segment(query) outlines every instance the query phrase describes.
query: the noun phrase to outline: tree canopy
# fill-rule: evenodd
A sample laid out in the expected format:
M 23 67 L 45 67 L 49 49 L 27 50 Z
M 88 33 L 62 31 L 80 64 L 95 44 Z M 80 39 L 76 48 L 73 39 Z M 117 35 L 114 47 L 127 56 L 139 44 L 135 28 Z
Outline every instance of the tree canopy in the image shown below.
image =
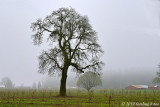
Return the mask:
M 101 86 L 102 84 L 101 76 L 97 73 L 93 72 L 85 72 L 84 74 L 80 76 L 77 82 L 77 86 L 80 87 L 84 88 L 89 92 L 90 89 L 97 86 Z

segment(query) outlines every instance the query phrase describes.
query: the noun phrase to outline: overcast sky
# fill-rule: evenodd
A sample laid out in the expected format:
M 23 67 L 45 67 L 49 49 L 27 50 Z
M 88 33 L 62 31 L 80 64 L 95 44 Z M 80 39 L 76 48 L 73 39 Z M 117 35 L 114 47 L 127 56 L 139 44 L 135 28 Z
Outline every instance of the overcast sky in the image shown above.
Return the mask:
M 105 52 L 102 58 L 106 65 L 102 72 L 105 73 L 107 69 L 112 69 L 119 70 L 136 68 L 137 69 L 156 69 L 160 61 L 160 24 L 159 19 L 160 12 L 159 3 L 155 0 L 0 0 L 0 78 L 7 76 L 11 78 L 16 84 L 21 85 L 19 84 L 30 85 L 33 81 L 37 82 L 44 76 L 37 73 L 38 67 L 38 62 L 37 58 L 40 54 L 42 49 L 48 48 L 45 46 L 34 46 L 32 42 L 31 35 L 33 34 L 30 28 L 31 23 L 35 21 L 39 18 L 43 19 L 46 15 L 50 15 L 54 9 L 55 10 L 61 7 L 72 7 L 76 9 L 81 15 L 87 15 L 93 28 L 98 32 L 99 42 Z

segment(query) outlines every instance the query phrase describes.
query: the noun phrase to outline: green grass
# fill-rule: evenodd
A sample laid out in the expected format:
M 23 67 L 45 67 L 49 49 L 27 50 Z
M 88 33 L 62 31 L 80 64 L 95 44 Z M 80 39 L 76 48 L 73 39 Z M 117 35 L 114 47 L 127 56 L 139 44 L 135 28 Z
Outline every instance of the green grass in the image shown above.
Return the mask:
M 44 107 L 42 106 L 49 107 L 55 107 L 59 106 L 59 107 L 63 106 L 68 107 L 76 107 L 74 106 L 81 107 L 109 107 L 109 101 L 110 103 L 110 107 L 136 107 L 140 107 L 140 103 L 141 105 L 141 107 L 144 107 L 144 104 L 149 104 L 153 103 L 158 105 L 153 107 L 160 107 L 160 90 L 137 90 L 133 91 L 121 90 L 98 90 L 92 91 L 89 93 L 86 92 L 88 91 L 77 89 L 79 90 L 67 90 L 67 96 L 65 97 L 60 97 L 58 96 L 59 92 L 56 90 L 2 90 L 1 88 L 0 93 L 0 107 Z M 109 100 L 110 98 L 110 102 Z

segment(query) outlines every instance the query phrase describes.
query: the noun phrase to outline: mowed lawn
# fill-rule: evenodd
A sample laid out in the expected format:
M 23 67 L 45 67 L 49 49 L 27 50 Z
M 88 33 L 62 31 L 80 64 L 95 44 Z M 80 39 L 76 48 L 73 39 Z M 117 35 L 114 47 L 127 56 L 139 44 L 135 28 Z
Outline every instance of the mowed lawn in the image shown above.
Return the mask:
M 0 107 L 58 107 L 56 106 L 61 107 L 61 106 L 68 107 L 110 107 L 146 107 L 144 106 L 153 107 L 160 107 L 160 90 L 137 90 L 133 91 L 121 90 L 97 90 L 91 91 L 89 94 L 86 90 L 80 89 L 68 89 L 67 92 L 67 96 L 65 97 L 61 97 L 57 95 L 59 94 L 58 90 L 15 90 L 17 89 L 11 90 L 7 90 L 1 89 L 0 92 Z

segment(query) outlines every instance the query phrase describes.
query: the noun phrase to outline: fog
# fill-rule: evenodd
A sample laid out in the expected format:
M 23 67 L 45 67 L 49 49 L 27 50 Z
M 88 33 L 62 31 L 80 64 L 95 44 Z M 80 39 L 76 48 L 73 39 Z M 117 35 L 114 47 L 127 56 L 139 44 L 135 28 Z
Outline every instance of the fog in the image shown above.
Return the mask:
M 13 82 L 17 86 L 21 85 L 30 86 L 35 82 L 43 81 L 47 76 L 46 74 L 44 75 L 38 73 L 38 62 L 37 58 L 40 54 L 43 49 L 45 50 L 48 48 L 48 44 L 44 44 L 40 46 L 34 46 L 32 42 L 31 36 L 33 33 L 30 28 L 31 23 L 37 21 L 35 20 L 39 18 L 43 18 L 48 15 L 52 13 L 52 11 L 57 9 L 61 7 L 72 7 L 82 15 L 87 15 L 93 28 L 98 32 L 99 42 L 103 49 L 104 53 L 102 59 L 105 63 L 105 66 L 102 71 L 103 75 L 103 84 L 104 88 L 122 88 L 127 85 L 134 84 L 144 84 L 149 85 L 154 77 L 155 77 L 158 70 L 158 65 L 160 62 L 160 26 L 159 17 L 160 13 L 159 2 L 155 0 L 102 0 L 100 1 L 82 0 L 77 1 L 73 0 L 28 0 L 24 1 L 20 0 L 0 0 L 0 66 L 0 79 L 4 77 L 9 77 Z M 67 85 L 74 86 L 76 78 L 76 73 L 69 71 Z M 59 78 L 53 76 L 56 84 L 60 83 L 59 82 Z

